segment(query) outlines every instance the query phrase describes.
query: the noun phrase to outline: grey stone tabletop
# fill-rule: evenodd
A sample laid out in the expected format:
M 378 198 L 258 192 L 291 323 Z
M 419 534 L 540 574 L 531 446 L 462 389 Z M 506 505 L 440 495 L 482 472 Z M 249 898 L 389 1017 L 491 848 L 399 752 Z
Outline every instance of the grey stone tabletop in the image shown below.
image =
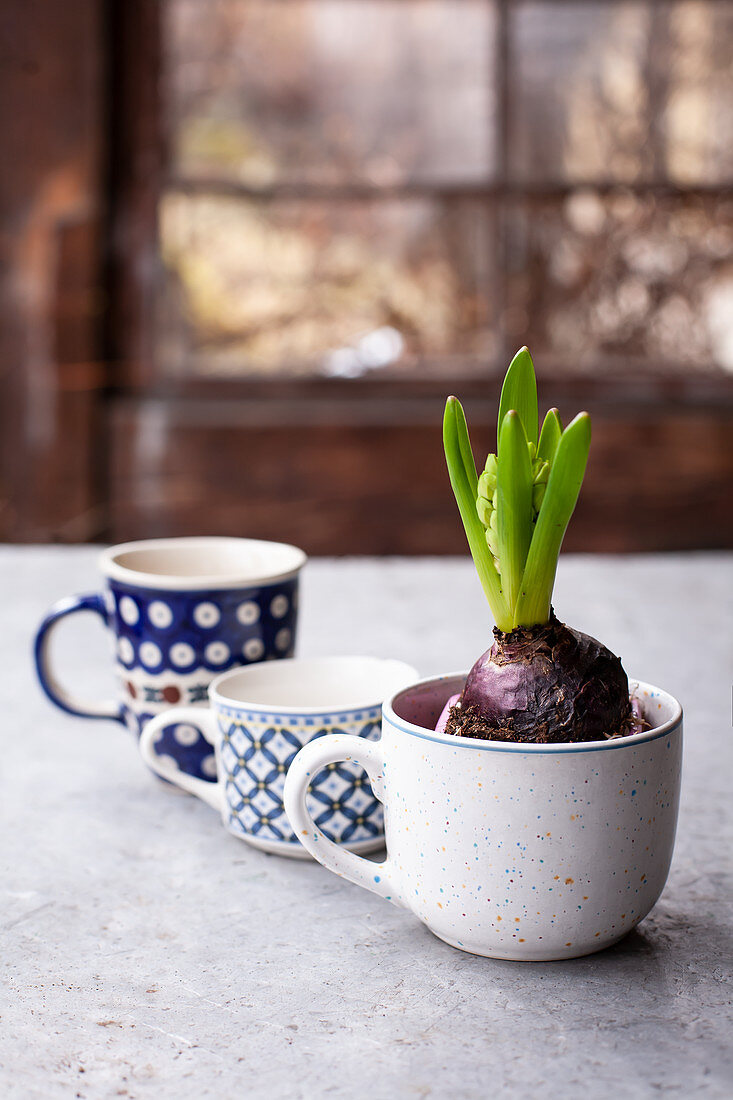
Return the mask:
M 466 955 L 438 941 L 411 915 L 309 863 L 267 855 L 226 834 L 216 813 L 195 799 L 167 792 L 147 773 L 128 734 L 113 722 L 76 720 L 53 709 L 36 687 L 29 652 L 34 626 L 53 599 L 97 587 L 95 548 L 16 548 L 0 548 L 3 590 L 2 669 L 2 972 L 0 1094 L 5 1098 L 196 1097 L 338 1098 L 447 1097 L 726 1097 L 733 1095 L 731 960 L 731 722 L 733 555 L 708 554 L 614 558 L 565 556 L 561 561 L 554 603 L 564 621 L 598 637 L 622 657 L 629 674 L 662 686 L 681 700 L 686 714 L 686 745 L 677 846 L 668 884 L 656 908 L 629 937 L 605 952 L 568 962 L 510 963 Z M 469 559 L 313 560 L 303 575 L 299 655 L 359 653 L 400 657 L 426 675 L 468 667 L 488 643 L 488 611 Z M 57 652 L 65 680 L 94 689 L 111 679 L 102 627 L 90 615 L 62 627 Z

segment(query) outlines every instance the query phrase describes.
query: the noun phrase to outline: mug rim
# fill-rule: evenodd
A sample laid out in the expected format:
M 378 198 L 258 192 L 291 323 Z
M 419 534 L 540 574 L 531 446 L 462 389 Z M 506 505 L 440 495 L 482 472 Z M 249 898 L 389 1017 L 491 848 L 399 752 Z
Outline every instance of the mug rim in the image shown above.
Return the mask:
M 307 562 L 307 553 L 292 544 L 232 536 L 182 536 L 130 541 L 108 547 L 101 552 L 98 562 L 100 570 L 106 578 L 137 587 L 183 591 L 254 587 L 274 583 L 295 577 Z M 283 568 L 271 570 L 254 570 L 212 575 L 204 573 L 193 575 L 155 573 L 120 564 L 118 560 L 122 555 L 137 551 L 162 550 L 182 548 L 194 549 L 214 546 L 222 547 L 227 545 L 236 549 L 266 551 L 276 547 L 287 552 L 285 557 L 292 557 L 292 563 Z
M 439 733 L 397 716 L 393 706 L 398 696 L 411 689 L 450 680 L 465 679 L 468 674 L 467 670 L 425 678 L 401 689 L 382 705 L 383 720 L 399 730 L 411 736 L 449 746 L 486 751 L 517 753 L 536 755 L 548 754 L 552 755 L 596 751 L 610 751 L 647 743 L 669 734 L 681 724 L 683 712 L 680 702 L 669 693 L 646 682 L 629 676 L 630 690 L 647 691 L 651 697 L 662 697 L 672 705 L 674 714 L 659 726 L 643 732 L 599 741 L 545 743 L 497 741 Z
M 265 703 L 237 699 L 221 694 L 222 685 L 235 677 L 255 678 L 265 667 L 282 671 L 296 664 L 302 669 L 308 665 L 315 673 L 317 666 L 334 666 L 367 662 L 380 665 L 385 669 L 391 665 L 395 672 L 402 671 L 406 677 L 416 674 L 414 667 L 398 659 L 356 654 L 300 658 L 286 658 L 231 668 L 221 673 L 212 680 L 208 688 L 208 694 L 211 705 L 254 714 L 293 716 L 312 716 L 374 710 L 379 711 L 384 703 L 384 696 L 377 691 L 367 700 L 359 702 L 347 702 L 340 706 L 327 700 L 317 705 L 282 705 L 272 702 Z

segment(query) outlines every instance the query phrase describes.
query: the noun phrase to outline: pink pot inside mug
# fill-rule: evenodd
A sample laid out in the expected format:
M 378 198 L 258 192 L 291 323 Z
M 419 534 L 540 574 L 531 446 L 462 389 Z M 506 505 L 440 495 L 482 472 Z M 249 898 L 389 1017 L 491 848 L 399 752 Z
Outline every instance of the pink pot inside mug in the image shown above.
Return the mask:
M 428 730 L 434 730 L 448 700 L 453 696 L 461 693 L 467 676 L 464 672 L 412 685 L 397 694 L 392 701 L 393 710 L 399 718 Z

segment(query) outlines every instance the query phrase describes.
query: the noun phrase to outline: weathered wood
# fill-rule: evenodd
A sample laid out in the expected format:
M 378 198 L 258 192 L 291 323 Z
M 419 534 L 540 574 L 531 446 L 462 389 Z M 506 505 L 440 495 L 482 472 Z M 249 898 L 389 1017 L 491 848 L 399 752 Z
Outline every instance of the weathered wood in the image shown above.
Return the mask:
M 13 31 L 5 40 L 0 76 L 0 131 L 3 136 L 3 170 L 0 174 L 0 461 L 2 472 L 0 537 L 14 540 L 59 539 L 75 541 L 98 537 L 101 527 L 94 447 L 102 373 L 97 364 L 100 357 L 100 229 L 102 206 L 104 82 L 102 0 L 66 0 L 62 5 L 33 0 L 8 0 L 3 9 L 4 24 Z
M 296 542 L 313 554 L 442 554 L 467 552 L 445 471 L 440 433 L 442 401 L 433 396 L 420 400 L 282 400 L 128 399 L 117 404 L 112 425 L 113 462 L 111 492 L 114 538 L 201 532 L 245 535 Z M 586 483 L 566 541 L 567 549 L 602 551 L 669 550 L 733 546 L 733 521 L 729 504 L 729 487 L 733 473 L 733 419 L 729 403 L 650 402 L 631 405 L 618 394 L 616 402 L 583 401 L 593 414 L 593 445 Z M 467 401 L 473 445 L 479 461 L 494 444 L 495 422 L 487 401 Z
M 158 0 L 127 0 L 109 5 L 108 48 L 111 90 L 109 120 L 111 140 L 109 184 L 110 216 L 108 231 L 109 264 L 108 279 L 110 307 L 107 330 L 107 356 L 115 365 L 115 381 L 122 386 L 151 384 L 155 376 L 153 354 L 155 305 L 161 278 L 161 262 L 158 250 L 157 219 L 166 149 L 166 135 L 161 108 L 161 5 Z

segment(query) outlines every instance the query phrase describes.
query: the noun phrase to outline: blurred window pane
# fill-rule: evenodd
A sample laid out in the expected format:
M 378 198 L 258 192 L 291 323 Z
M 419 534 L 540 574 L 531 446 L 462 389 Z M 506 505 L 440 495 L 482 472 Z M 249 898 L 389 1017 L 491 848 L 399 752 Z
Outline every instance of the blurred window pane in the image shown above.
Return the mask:
M 471 372 L 498 368 L 515 347 L 525 341 L 552 356 L 556 371 L 600 369 L 619 361 L 733 369 L 730 206 L 723 189 L 733 178 L 733 4 L 707 0 L 484 0 L 164 0 L 162 91 L 171 164 L 160 204 L 160 242 L 165 274 L 156 312 L 156 358 L 161 370 L 182 375 L 338 375 Z
M 509 68 L 510 168 L 518 179 L 528 181 L 592 181 L 629 182 L 668 178 L 692 185 L 733 180 L 733 4 L 693 1 L 659 4 L 633 0 L 520 2 L 510 8 L 510 61 Z
M 639 196 L 627 191 L 606 196 L 580 190 L 563 199 L 533 199 L 516 205 L 510 221 L 509 284 L 506 326 L 515 347 L 531 338 L 533 353 L 564 368 L 587 372 L 595 365 L 659 369 L 663 365 L 690 369 L 733 368 L 733 199 Z
M 485 181 L 494 169 L 494 85 L 495 11 L 490 0 L 166 0 L 164 89 L 175 174 L 201 180 L 224 179 L 259 187 L 282 183 L 332 184 L 362 182 L 379 185 L 416 181 L 435 183 Z
M 497 351 L 492 342 L 495 275 L 489 264 L 496 253 L 494 222 L 487 204 L 472 199 L 443 201 L 429 197 L 326 201 L 278 199 L 267 202 L 210 194 L 177 193 L 167 195 L 161 211 L 162 252 L 169 276 L 160 319 L 159 354 L 169 370 L 216 374 L 321 373 L 349 377 L 397 365 L 409 369 L 432 359 L 465 359 L 479 370 Z
M 666 167 L 672 179 L 683 184 L 733 182 L 733 3 L 687 1 L 670 5 L 669 20 L 670 47 L 668 60 L 669 86 L 665 107 Z
M 520 178 L 531 180 L 612 178 L 627 181 L 650 176 L 652 151 L 649 144 L 650 112 L 644 80 L 652 9 L 647 3 L 589 2 L 584 3 L 540 2 L 517 4 L 510 16 L 510 68 L 511 168 Z

